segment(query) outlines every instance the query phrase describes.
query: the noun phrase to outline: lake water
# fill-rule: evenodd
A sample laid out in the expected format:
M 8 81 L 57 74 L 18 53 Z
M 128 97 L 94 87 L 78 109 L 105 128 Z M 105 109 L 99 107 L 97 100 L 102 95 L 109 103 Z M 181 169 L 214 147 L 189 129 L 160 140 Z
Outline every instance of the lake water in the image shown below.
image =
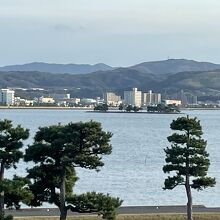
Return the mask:
M 82 121 L 95 120 L 102 123 L 104 130 L 112 132 L 113 136 L 111 142 L 113 149 L 112 154 L 104 157 L 105 165 L 98 173 L 94 171 L 82 169 L 77 169 L 77 174 L 80 178 L 74 189 L 75 194 L 90 191 L 109 193 L 114 196 L 117 196 L 124 200 L 123 205 L 181 205 L 186 204 L 186 196 L 184 187 L 178 187 L 171 191 L 162 189 L 164 180 L 166 176 L 162 171 L 165 155 L 163 149 L 170 145 L 167 141 L 166 137 L 172 133 L 169 126 L 173 119 L 179 117 L 179 115 L 147 114 L 113 114 L 97 113 L 74 110 L 36 110 L 22 109 L 20 110 L 0 109 L 0 119 L 10 119 L 16 124 L 20 124 L 25 127 L 30 129 L 31 137 L 25 144 L 32 143 L 33 136 L 39 126 L 45 126 L 55 124 L 59 122 L 64 123 Z M 209 175 L 215 177 L 217 182 L 216 187 L 207 189 L 199 192 L 193 191 L 194 204 L 202 204 L 212 207 L 220 206 L 220 123 L 220 111 L 216 110 L 198 110 L 183 112 L 188 114 L 192 117 L 196 116 L 200 119 L 203 127 L 204 137 L 208 142 L 207 149 L 210 155 L 211 164 L 209 171 Z M 11 176 L 15 173 L 19 175 L 25 175 L 25 169 L 32 164 L 21 163 L 16 170 L 5 171 L 7 176 Z

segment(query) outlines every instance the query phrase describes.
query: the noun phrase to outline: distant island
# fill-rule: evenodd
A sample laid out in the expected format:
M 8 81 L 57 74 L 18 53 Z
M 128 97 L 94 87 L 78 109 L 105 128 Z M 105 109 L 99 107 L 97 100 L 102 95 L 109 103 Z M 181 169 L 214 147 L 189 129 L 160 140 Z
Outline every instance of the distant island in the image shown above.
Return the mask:
M 108 105 L 107 104 L 103 104 L 101 105 L 95 106 L 93 110 L 95 110 L 92 112 L 101 113 L 139 113 L 161 114 L 177 114 L 181 113 L 181 112 L 178 106 L 174 105 L 169 105 L 159 104 L 155 106 L 146 106 L 148 107 L 144 109 L 141 107 L 129 105 L 125 105 L 121 104 L 118 108 L 119 109 L 110 110 Z M 89 112 L 91 112 L 90 110 Z

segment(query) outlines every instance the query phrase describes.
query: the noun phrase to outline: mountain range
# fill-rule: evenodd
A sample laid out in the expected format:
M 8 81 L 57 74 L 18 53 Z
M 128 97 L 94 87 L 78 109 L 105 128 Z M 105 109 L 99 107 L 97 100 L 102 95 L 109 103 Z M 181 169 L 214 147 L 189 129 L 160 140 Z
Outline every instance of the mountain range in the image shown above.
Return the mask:
M 22 87 L 24 88 L 39 87 L 55 92 L 59 90 L 68 89 L 72 96 L 76 97 L 91 97 L 102 96 L 103 93 L 107 91 L 112 91 L 122 95 L 124 90 L 127 90 L 136 87 L 143 91 L 151 90 L 163 93 L 172 94 L 181 90 L 201 96 L 205 96 L 209 95 L 214 96 L 220 96 L 220 65 L 206 62 L 200 62 L 182 59 L 170 59 L 164 61 L 146 62 L 136 65 L 124 68 L 114 68 L 106 65 L 109 69 L 86 73 L 86 69 L 82 70 L 83 74 L 63 73 L 54 74 L 54 71 L 42 72 L 38 68 L 34 71 L 15 69 L 13 71 L 8 67 L 9 72 L 5 70 L 0 72 L 0 87 Z
M 36 62 L 32 62 L 34 63 L 30 63 L 21 65 L 12 65 L 8 66 L 0 67 L 0 71 L 36 71 L 40 72 L 59 73 L 79 74 L 82 74 L 89 73 L 101 70 L 103 71 L 110 70 L 114 69 L 114 68 L 102 63 L 94 64 L 96 65 L 84 64 L 58 64 L 50 63 Z
M 207 71 L 216 69 L 220 69 L 220 65 L 208 62 L 198 62 L 193 60 L 179 59 L 168 59 L 168 60 L 148 62 L 144 62 L 139 64 L 127 67 L 125 68 L 133 69 L 144 73 L 159 74 L 172 74 L 180 72 L 193 71 Z M 112 67 L 103 63 L 99 63 L 94 65 L 86 64 L 58 64 L 38 62 L 31 63 L 20 65 L 12 65 L 0 67 L 0 71 L 29 71 L 27 72 L 33 71 L 53 73 L 60 73 L 79 74 L 83 74 L 90 73 L 98 71 L 107 71 L 117 69 L 116 67 Z
M 132 69 L 138 70 L 138 71 L 146 73 L 159 74 L 174 74 L 179 72 L 196 71 L 207 71 L 211 70 L 220 69 L 220 64 L 216 64 L 208 62 L 200 62 L 192 60 L 182 59 L 167 59 L 169 60 L 157 61 L 149 62 L 145 62 L 129 67 Z

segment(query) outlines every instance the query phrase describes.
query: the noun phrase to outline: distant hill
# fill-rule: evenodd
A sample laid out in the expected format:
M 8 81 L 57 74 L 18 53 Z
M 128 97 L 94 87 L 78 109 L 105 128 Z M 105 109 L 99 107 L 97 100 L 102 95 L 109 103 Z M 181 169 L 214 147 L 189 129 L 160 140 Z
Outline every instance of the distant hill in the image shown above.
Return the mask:
M 131 89 L 133 87 L 137 87 L 141 89 L 149 89 L 156 84 L 160 80 L 152 74 L 142 73 L 138 71 L 124 68 L 120 68 L 110 71 L 102 71 L 86 74 L 57 74 L 37 72 L 28 72 L 24 71 L 14 72 L 16 71 L 8 72 L 0 72 L 0 88 L 9 87 L 19 87 L 26 88 L 37 87 L 54 89 L 62 89 L 66 88 L 70 90 L 74 91 L 74 96 L 89 97 L 102 96 L 103 92 L 110 91 L 123 91 L 127 89 Z
M 144 73 L 161 74 L 174 74 L 179 72 L 196 71 L 206 71 L 220 69 L 220 64 L 215 64 L 207 62 L 198 62 L 193 60 L 179 59 L 167 59 L 169 60 L 159 61 L 147 62 L 141 63 L 137 65 L 129 67 L 129 68 L 137 70 Z
M 71 74 L 58 74 L 35 72 L 0 72 L 0 87 L 21 87 L 26 88 L 37 87 L 44 88 L 55 91 L 59 90 L 68 89 L 73 96 L 84 97 L 91 97 L 102 96 L 105 91 L 113 91 L 122 95 L 124 90 L 130 90 L 133 86 L 143 91 L 147 91 L 151 89 L 156 92 L 164 93 L 165 90 L 169 94 L 182 90 L 198 94 L 220 95 L 220 70 L 210 71 L 182 72 L 166 76 L 168 77 L 161 77 L 154 74 L 146 73 L 131 69 L 123 68 L 119 68 L 111 71 L 100 71 L 88 74 L 79 74 L 75 75 Z
M 220 69 L 220 65 L 207 62 L 199 62 L 191 60 L 181 59 L 168 59 L 168 60 L 148 62 L 142 63 L 132 66 L 126 68 L 139 71 L 139 72 L 152 74 L 161 75 L 174 74 L 179 72 L 196 71 L 206 71 Z M 116 69 L 116 68 L 107 65 L 102 63 L 97 64 L 93 65 L 85 64 L 55 64 L 39 62 L 35 62 L 27 64 L 19 65 L 15 65 L 0 67 L 0 71 L 29 71 L 27 72 L 34 71 L 52 73 L 60 73 L 79 74 L 83 74 L 95 72 L 100 71 L 108 71 Z
M 67 88 L 73 96 L 84 97 L 91 97 L 102 96 L 105 91 L 113 91 L 121 95 L 123 94 L 123 91 L 136 87 L 141 90 L 144 91 L 152 90 L 156 92 L 171 94 L 181 90 L 187 91 L 198 94 L 207 95 L 220 95 L 220 65 L 204 62 L 199 62 L 188 60 L 180 59 L 178 60 L 172 60 L 149 62 L 126 68 L 121 68 L 113 69 L 107 66 L 110 70 L 97 71 L 84 74 L 63 73 L 62 70 L 58 68 L 59 64 L 49 64 L 55 67 L 58 65 L 56 71 L 62 72 L 57 74 L 53 73 L 24 70 L 20 71 L 0 71 L 0 88 L 11 87 L 21 87 L 25 88 L 38 87 L 56 91 L 60 91 Z M 35 63 L 36 69 L 39 64 L 40 63 Z M 102 67 L 106 66 L 103 64 L 98 64 Z M 88 68 L 92 71 L 90 64 Z
M 206 93 L 216 94 L 220 95 L 220 70 L 214 70 L 212 71 L 205 71 L 187 72 L 183 72 L 175 74 L 172 75 L 167 77 L 168 78 L 164 80 L 157 84 L 156 88 L 161 90 L 162 89 L 168 91 L 178 91 L 181 89 L 190 91 L 195 92 L 198 94 Z
M 114 68 L 105 64 L 101 63 L 93 65 L 85 64 L 55 64 L 39 62 L 32 62 L 34 63 L 30 63 L 21 65 L 15 65 L 0 67 L 0 71 L 36 71 L 40 72 L 57 73 L 63 73 L 78 74 L 82 74 L 89 73 L 97 71 L 105 71 L 114 69 Z

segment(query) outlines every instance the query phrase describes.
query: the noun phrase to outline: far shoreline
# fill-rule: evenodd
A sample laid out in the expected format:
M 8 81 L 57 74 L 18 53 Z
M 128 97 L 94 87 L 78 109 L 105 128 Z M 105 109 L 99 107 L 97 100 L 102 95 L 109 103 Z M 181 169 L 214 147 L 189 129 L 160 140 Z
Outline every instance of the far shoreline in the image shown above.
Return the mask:
M 27 107 L 29 106 L 25 107 L 21 106 L 0 106 L 0 109 L 3 110 L 14 110 L 19 109 L 23 110 L 24 109 L 33 110 L 37 109 L 38 110 L 91 110 L 94 108 L 86 107 L 66 107 L 50 106 L 52 107 L 44 106 L 43 106 Z
M 89 113 L 104 113 L 104 114 L 108 113 L 106 114 L 111 113 L 109 114 L 114 113 L 129 114 L 183 114 L 185 113 L 177 112 L 154 112 L 140 111 L 136 112 L 130 111 L 132 112 L 120 111 L 115 110 L 117 111 L 105 111 L 107 112 L 103 111 L 97 111 L 93 110 L 95 111 L 86 111 Z
M 110 110 L 106 112 L 93 111 L 94 107 L 68 107 L 50 106 L 52 107 L 46 106 L 26 106 L 0 106 L 0 110 L 14 110 L 19 109 L 24 110 L 28 109 L 29 110 L 65 110 L 86 110 L 89 112 L 107 113 L 139 113 L 162 114 L 180 114 L 178 113 L 165 113 L 147 112 L 140 111 L 138 112 L 129 112 L 117 110 Z M 188 111 L 193 110 L 191 111 L 200 110 L 220 110 L 220 106 L 219 108 L 201 108 L 203 107 L 195 108 L 186 108 L 184 107 L 179 109 L 182 111 Z

